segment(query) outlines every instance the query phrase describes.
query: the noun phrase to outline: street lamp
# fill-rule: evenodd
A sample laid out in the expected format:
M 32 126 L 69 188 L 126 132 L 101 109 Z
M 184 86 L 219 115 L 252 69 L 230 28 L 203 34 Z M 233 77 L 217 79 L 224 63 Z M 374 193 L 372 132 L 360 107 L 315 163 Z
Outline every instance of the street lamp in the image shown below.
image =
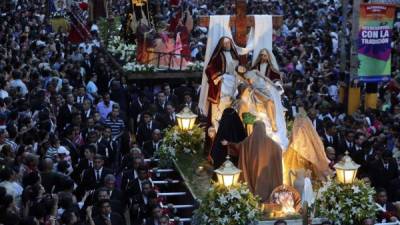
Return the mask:
M 241 170 L 234 166 L 234 164 L 230 161 L 230 157 L 228 156 L 227 156 L 226 160 L 221 167 L 220 167 L 214 171 L 217 175 L 218 181 L 218 183 L 223 185 L 228 188 L 233 185 L 236 185 L 239 178 L 239 176 L 241 172 Z
M 191 130 L 193 127 L 195 123 L 197 116 L 196 114 L 192 113 L 190 109 L 187 107 L 185 107 L 180 113 L 176 114 L 178 124 L 179 128 L 183 131 Z
M 348 154 L 350 154 L 346 151 L 345 155 L 342 160 L 334 165 L 334 167 L 336 171 L 337 180 L 341 183 L 346 184 L 352 184 L 354 181 L 356 177 L 357 171 L 360 166 L 354 162 Z

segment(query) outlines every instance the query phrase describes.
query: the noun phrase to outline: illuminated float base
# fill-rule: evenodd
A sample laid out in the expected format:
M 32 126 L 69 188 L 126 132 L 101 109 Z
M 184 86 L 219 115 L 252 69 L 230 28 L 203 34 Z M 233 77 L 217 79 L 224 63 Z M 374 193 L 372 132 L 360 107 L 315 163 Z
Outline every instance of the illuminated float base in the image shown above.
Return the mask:
M 303 225 L 303 220 L 301 219 L 288 219 L 284 221 L 286 221 L 288 225 Z M 258 221 L 257 225 L 273 225 L 276 220 L 276 219 L 274 220 Z M 326 219 L 318 218 L 313 218 L 311 224 L 314 225 L 319 225 L 324 221 L 326 221 Z
M 294 220 L 284 220 L 286 221 L 288 225 L 303 225 L 303 220 L 301 219 L 296 219 Z M 273 225 L 276 220 L 273 220 L 269 221 L 260 221 L 256 224 L 259 225 Z

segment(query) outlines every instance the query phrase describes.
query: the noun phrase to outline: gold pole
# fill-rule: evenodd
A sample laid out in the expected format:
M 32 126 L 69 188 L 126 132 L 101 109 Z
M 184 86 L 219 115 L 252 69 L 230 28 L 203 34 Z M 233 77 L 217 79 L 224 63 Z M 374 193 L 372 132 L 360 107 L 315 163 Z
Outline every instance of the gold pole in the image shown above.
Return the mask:
M 358 109 L 360 105 L 360 101 L 361 93 L 360 87 L 356 86 L 357 87 L 349 87 L 349 93 L 347 113 L 348 115 L 352 115 Z
M 377 104 L 378 94 L 376 93 L 366 93 L 365 98 L 364 108 L 366 109 L 370 108 L 371 109 L 375 109 L 377 108 Z
M 378 85 L 375 83 L 367 83 L 366 85 L 365 92 L 366 92 L 364 104 L 364 108 L 366 109 L 371 108 L 371 109 L 375 109 L 377 108 L 378 94 Z

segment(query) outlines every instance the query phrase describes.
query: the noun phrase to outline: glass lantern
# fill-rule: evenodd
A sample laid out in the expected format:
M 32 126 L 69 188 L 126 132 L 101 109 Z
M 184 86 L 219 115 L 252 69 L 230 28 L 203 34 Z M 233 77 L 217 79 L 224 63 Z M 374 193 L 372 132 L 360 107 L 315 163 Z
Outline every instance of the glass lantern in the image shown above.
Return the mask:
M 241 171 L 241 170 L 234 166 L 234 165 L 230 160 L 229 156 L 228 156 L 226 161 L 223 164 L 223 165 L 214 171 L 217 175 L 218 181 L 219 184 L 223 185 L 228 188 L 232 186 L 237 184 Z
M 357 171 L 360 166 L 353 161 L 348 152 L 346 152 L 345 155 L 342 160 L 334 165 L 334 167 L 336 171 L 336 175 L 337 181 L 343 184 L 352 184 L 354 181 L 356 177 Z
M 188 107 L 185 107 L 180 113 L 176 114 L 178 124 L 179 128 L 183 131 L 191 130 L 193 127 L 198 116 L 192 112 L 191 111 Z

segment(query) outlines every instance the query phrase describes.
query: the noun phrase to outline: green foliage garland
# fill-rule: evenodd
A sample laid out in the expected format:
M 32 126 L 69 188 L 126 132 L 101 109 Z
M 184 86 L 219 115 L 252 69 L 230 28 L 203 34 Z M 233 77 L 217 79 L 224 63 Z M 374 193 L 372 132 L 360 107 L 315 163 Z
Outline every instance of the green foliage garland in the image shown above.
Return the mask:
M 99 36 L 102 41 L 103 41 L 107 46 L 110 40 L 114 36 L 119 36 L 119 35 L 121 28 L 121 19 L 120 17 L 116 17 L 107 19 L 107 18 L 102 17 L 98 19 L 97 24 L 99 28 Z
M 247 125 L 248 124 L 254 124 L 255 120 L 256 122 L 257 117 L 254 115 L 248 112 L 244 113 L 243 114 L 243 123 Z

